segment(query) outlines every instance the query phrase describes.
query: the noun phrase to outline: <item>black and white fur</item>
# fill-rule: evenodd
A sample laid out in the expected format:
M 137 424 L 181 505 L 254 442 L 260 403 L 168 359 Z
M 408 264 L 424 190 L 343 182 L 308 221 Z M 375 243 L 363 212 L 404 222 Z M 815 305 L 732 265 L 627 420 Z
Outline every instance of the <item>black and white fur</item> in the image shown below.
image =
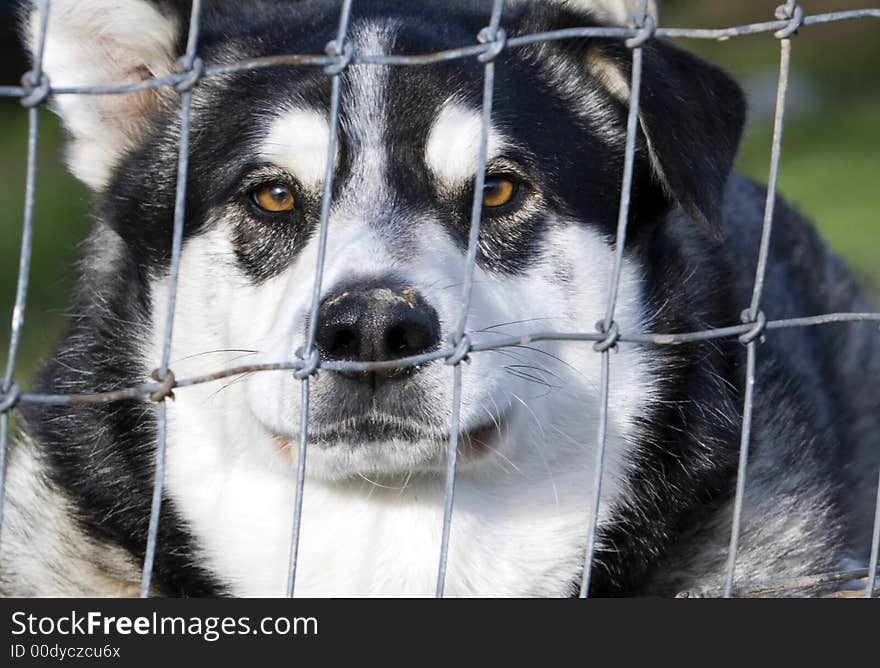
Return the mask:
M 304 341 L 316 265 L 318 212 L 328 138 L 329 81 L 321 68 L 273 67 L 204 80 L 195 90 L 186 222 L 171 366 L 179 379 L 236 365 L 290 361 Z M 574 40 L 508 50 L 499 58 L 488 171 L 514 174 L 522 184 L 513 207 L 485 214 L 468 328 L 475 343 L 538 330 L 591 331 L 604 313 L 611 274 L 629 94 L 630 51 L 618 40 Z M 584 343 L 545 343 L 477 354 L 463 367 L 462 444 L 446 591 L 453 596 L 569 596 L 576 592 L 582 568 L 595 462 L 600 356 Z M 608 440 L 592 595 L 638 595 L 718 588 L 723 582 L 741 425 L 745 349 L 735 339 L 673 347 L 621 345 L 611 361 Z M 401 286 L 434 310 L 444 341 L 457 321 L 479 140 L 483 66 L 474 59 L 426 67 L 353 66 L 345 72 L 323 300 L 366 285 Z M 743 94 L 725 73 L 664 41 L 647 43 L 632 211 L 616 318 L 623 331 L 683 332 L 736 324 L 752 288 L 765 190 L 730 173 L 744 121 Z M 759 349 L 755 410 L 737 577 L 739 587 L 867 562 L 870 481 L 876 477 L 880 411 L 871 385 L 880 370 L 880 348 L 874 326 L 853 325 L 769 333 Z M 300 596 L 433 594 L 442 521 L 445 443 L 452 407 L 452 369 L 437 361 L 398 381 L 370 386 L 325 370 L 314 379 L 297 591 Z M 146 381 L 160 359 L 166 304 L 179 127 L 178 94 L 164 89 L 127 96 L 58 96 L 54 104 L 69 131 L 69 167 L 94 191 L 96 224 L 84 247 L 70 330 L 39 377 L 40 392 L 70 394 L 116 390 Z M 286 590 L 300 421 L 300 383 L 290 372 L 266 372 L 178 390 L 169 413 L 167 475 L 153 584 L 156 595 L 279 596 Z M 157 407 L 138 400 L 87 407 L 20 406 L 26 428 L 11 451 L 0 561 L 0 589 L 7 595 L 130 595 L 137 592 L 153 483 Z M 184 46 L 189 3 L 166 0 L 55 0 L 43 64 L 54 85 L 123 83 L 169 74 Z M 240 2 L 205 2 L 198 53 L 210 65 L 263 55 L 322 52 L 338 23 L 338 3 L 317 0 Z M 768 319 L 868 308 L 849 273 L 800 216 L 779 201 L 764 302 Z M 471 43 L 489 18 L 486 2 L 357 0 L 348 37 L 358 53 L 417 53 Z M 622 18 L 567 3 L 509 2 L 502 23 L 510 36 Z M 290 183 L 299 205 L 295 213 L 268 221 L 249 204 L 248 190 L 268 179 Z

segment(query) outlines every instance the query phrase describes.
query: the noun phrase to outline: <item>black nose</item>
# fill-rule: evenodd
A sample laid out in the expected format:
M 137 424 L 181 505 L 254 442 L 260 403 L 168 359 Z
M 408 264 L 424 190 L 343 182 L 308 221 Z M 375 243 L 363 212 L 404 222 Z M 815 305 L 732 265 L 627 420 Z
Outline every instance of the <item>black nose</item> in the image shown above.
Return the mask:
M 389 361 L 417 355 L 436 349 L 440 342 L 440 326 L 437 313 L 416 290 L 383 285 L 344 289 L 325 299 L 320 307 L 316 341 L 316 345 L 324 359 L 338 361 Z M 383 374 L 383 376 L 402 376 L 406 370 Z

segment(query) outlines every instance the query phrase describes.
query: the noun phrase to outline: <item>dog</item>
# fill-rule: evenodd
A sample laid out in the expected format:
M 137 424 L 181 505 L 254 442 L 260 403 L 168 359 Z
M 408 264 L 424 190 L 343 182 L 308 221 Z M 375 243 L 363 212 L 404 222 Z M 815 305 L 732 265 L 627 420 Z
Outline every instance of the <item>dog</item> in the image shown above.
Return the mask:
M 397 360 L 445 349 L 461 315 L 470 217 L 481 139 L 483 63 L 469 58 L 416 67 L 352 64 L 343 70 L 333 194 L 315 340 L 322 362 Z M 207 76 L 194 88 L 184 231 L 170 365 L 178 380 L 237 366 L 293 362 L 307 339 L 319 246 L 318 230 L 329 141 L 330 80 L 323 68 L 275 66 Z M 631 51 L 620 38 L 578 38 L 508 48 L 498 55 L 480 237 L 466 332 L 475 346 L 540 331 L 592 332 L 605 311 L 611 285 L 631 89 Z M 602 357 L 583 341 L 545 341 L 473 353 L 462 366 L 461 431 L 446 583 L 448 596 L 565 597 L 578 594 L 593 503 Z M 741 438 L 746 373 L 744 344 L 730 337 L 671 346 L 621 342 L 610 357 L 606 456 L 589 593 L 594 596 L 658 596 L 723 591 Z M 737 325 L 753 289 L 766 190 L 731 172 L 747 113 L 742 90 L 725 72 L 662 39 L 646 42 L 631 207 L 615 319 L 622 333 L 683 333 Z M 438 360 L 410 368 L 354 373 L 321 369 L 312 378 L 296 593 L 302 596 L 430 596 L 437 582 L 454 369 Z M 756 388 L 735 580 L 737 590 L 867 564 L 880 428 L 876 385 L 880 364 L 876 324 L 767 331 L 757 348 Z M 163 355 L 180 128 L 180 94 L 161 86 L 129 95 L 55 96 L 54 107 L 67 128 L 69 168 L 94 192 L 95 225 L 83 249 L 69 330 L 38 377 L 38 392 L 59 395 L 105 392 L 146 384 Z M 168 407 L 166 476 L 151 589 L 156 596 L 282 596 L 286 593 L 299 454 L 301 381 L 289 370 L 270 370 L 178 389 Z M 158 415 L 155 402 L 130 399 L 95 405 L 20 405 L 22 432 L 11 448 L 0 559 L 2 593 L 14 596 L 137 596 L 153 493 Z M 52 4 L 42 66 L 55 86 L 132 84 L 173 74 L 186 43 L 190 3 L 165 0 L 56 0 Z M 339 27 L 339 3 L 315 0 L 242 3 L 220 0 L 204 4 L 197 51 L 208 68 L 288 53 L 320 54 Z M 867 298 L 803 216 L 778 201 L 762 306 L 768 320 L 871 308 Z M 473 43 L 490 18 L 487 2 L 357 0 L 346 39 L 356 54 L 424 54 Z M 619 20 L 620 3 L 506 2 L 501 24 L 509 37 Z M 37 19 L 26 11 L 24 34 L 34 50 Z

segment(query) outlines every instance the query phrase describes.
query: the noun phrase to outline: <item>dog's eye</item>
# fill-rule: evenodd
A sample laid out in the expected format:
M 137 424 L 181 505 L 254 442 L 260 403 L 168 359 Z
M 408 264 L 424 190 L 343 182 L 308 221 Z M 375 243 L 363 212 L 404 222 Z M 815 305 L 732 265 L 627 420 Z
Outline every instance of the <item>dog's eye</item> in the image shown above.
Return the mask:
M 487 177 L 484 187 L 483 194 L 483 205 L 490 208 L 496 208 L 504 206 L 512 201 L 517 193 L 517 184 L 509 178 L 501 176 L 496 177 Z
M 293 211 L 296 206 L 296 201 L 294 196 L 289 187 L 282 183 L 269 183 L 256 188 L 252 193 L 252 197 L 255 204 L 262 210 L 269 213 L 280 213 Z

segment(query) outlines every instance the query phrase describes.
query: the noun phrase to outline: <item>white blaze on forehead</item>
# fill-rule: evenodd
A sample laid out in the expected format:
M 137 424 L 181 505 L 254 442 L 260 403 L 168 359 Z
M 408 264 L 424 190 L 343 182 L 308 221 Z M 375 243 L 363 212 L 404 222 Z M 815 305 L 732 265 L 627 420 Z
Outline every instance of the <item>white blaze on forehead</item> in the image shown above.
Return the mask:
M 304 185 L 316 187 L 321 184 L 325 172 L 330 133 L 329 122 L 325 116 L 314 110 L 300 109 L 291 109 L 280 114 L 271 124 L 261 146 L 261 156 L 264 160 L 285 170 L 301 181 Z
M 438 178 L 452 185 L 474 178 L 478 167 L 480 146 L 482 139 L 482 116 L 480 112 L 459 103 L 452 102 L 444 105 L 431 128 L 427 144 L 425 160 L 428 167 Z M 490 160 L 502 153 L 508 143 L 504 136 L 494 128 L 490 128 L 488 144 L 488 156 Z
M 351 182 L 355 187 L 344 190 L 340 199 L 340 207 L 351 215 L 369 216 L 381 213 L 382 203 L 386 201 L 390 192 L 388 181 L 388 141 L 387 92 L 390 68 L 386 66 L 361 66 L 350 68 L 347 74 L 347 88 L 343 103 L 347 112 L 347 121 L 343 126 L 352 148 Z M 385 23 L 368 21 L 356 24 L 350 29 L 350 40 L 355 52 L 366 55 L 386 55 L 391 52 L 398 26 L 393 22 Z

